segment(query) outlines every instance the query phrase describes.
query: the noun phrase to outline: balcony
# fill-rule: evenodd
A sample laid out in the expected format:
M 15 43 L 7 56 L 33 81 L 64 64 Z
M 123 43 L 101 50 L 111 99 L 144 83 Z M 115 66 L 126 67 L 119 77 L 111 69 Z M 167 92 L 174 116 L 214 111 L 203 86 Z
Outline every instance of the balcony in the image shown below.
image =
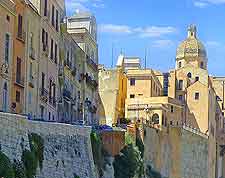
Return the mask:
M 16 78 L 15 84 L 23 88 L 24 88 L 25 84 L 24 79 L 25 78 L 17 75 Z
M 22 30 L 20 31 L 18 31 L 17 35 L 17 39 L 22 42 L 25 43 L 26 37 L 26 32 Z
M 87 75 L 86 76 L 86 80 L 87 84 L 88 84 L 94 88 L 97 88 L 98 86 L 98 84 L 96 80 L 92 79 L 92 77 Z
M 29 78 L 29 86 L 32 88 L 34 88 L 34 78 L 35 77 L 31 76 Z
M 98 70 L 98 65 L 95 63 L 93 59 L 91 59 L 87 54 L 86 59 L 88 64 L 96 71 Z
M 35 49 L 31 47 L 30 49 L 29 56 L 31 59 L 35 60 Z
M 68 60 L 65 60 L 64 62 L 64 66 L 65 66 L 71 69 L 72 67 L 72 62 Z
M 48 45 L 43 43 L 43 53 L 47 58 L 49 54 L 49 49 Z
M 68 100 L 71 100 L 72 99 L 71 94 L 71 92 L 69 90 L 65 89 L 63 91 L 63 97 Z
M 71 75 L 75 77 L 76 75 L 77 68 L 76 70 L 75 66 L 71 72 Z
M 4 78 L 8 79 L 9 77 L 9 67 L 8 63 L 4 62 L 6 63 L 2 63 L 1 66 L 0 71 L 0 75 Z
M 56 107 L 56 101 L 55 97 L 49 97 L 49 103 L 54 107 Z
M 40 97 L 42 101 L 47 102 L 48 100 L 48 90 L 44 88 L 41 88 L 40 91 Z

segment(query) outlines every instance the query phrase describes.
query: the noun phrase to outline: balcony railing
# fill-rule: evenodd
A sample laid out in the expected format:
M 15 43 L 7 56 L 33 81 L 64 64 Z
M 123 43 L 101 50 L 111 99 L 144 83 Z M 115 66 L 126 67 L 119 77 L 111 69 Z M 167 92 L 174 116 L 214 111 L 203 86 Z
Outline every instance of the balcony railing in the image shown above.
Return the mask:
M 94 70 L 98 70 L 98 66 L 94 61 L 93 59 L 88 56 L 86 56 L 87 62 L 90 66 L 91 65 Z
M 42 101 L 47 102 L 48 100 L 48 90 L 44 88 L 41 88 L 40 91 L 40 97 Z
M 96 80 L 92 79 L 92 77 L 87 75 L 86 76 L 86 80 L 87 84 L 91 85 L 92 86 L 95 88 L 97 88 L 98 84 Z
M 24 87 L 25 83 L 24 81 L 24 77 L 18 76 L 17 74 L 15 83 L 20 86 L 23 87 Z
M 72 96 L 71 98 L 71 92 L 69 90 L 65 89 L 63 91 L 63 97 L 69 100 L 71 100 Z
M 26 32 L 22 30 L 23 31 L 18 31 L 17 35 L 17 39 L 23 42 L 24 43 L 25 43 L 26 37 Z
M 31 47 L 30 50 L 30 51 L 29 55 L 31 59 L 35 60 L 35 49 Z

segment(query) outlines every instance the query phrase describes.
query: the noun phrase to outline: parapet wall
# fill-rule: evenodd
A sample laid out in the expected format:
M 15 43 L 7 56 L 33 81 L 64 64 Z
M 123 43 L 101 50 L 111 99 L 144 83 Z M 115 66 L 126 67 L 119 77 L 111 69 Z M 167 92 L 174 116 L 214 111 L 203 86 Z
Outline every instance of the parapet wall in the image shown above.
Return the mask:
M 24 149 L 30 149 L 29 144 L 28 133 L 34 133 L 40 135 L 44 142 L 44 154 L 43 167 L 41 171 L 38 167 L 36 178 L 74 178 L 76 174 L 81 178 L 96 178 L 95 172 L 95 168 L 92 153 L 90 135 L 91 131 L 91 127 L 84 127 L 68 125 L 64 124 L 52 123 L 29 121 L 24 117 L 17 115 L 10 114 L 4 113 L 0 113 L 0 150 L 4 153 L 9 157 L 11 161 L 17 160 L 20 161 L 22 153 Z
M 183 128 L 169 128 L 168 131 L 162 131 L 156 130 L 152 128 L 147 127 L 145 130 L 145 136 L 144 140 L 145 148 L 145 161 L 146 165 L 150 165 L 153 169 L 159 172 L 163 177 L 170 178 L 209 178 L 209 172 L 212 168 L 208 166 L 209 154 L 209 140 L 207 136 L 194 133 L 187 129 Z

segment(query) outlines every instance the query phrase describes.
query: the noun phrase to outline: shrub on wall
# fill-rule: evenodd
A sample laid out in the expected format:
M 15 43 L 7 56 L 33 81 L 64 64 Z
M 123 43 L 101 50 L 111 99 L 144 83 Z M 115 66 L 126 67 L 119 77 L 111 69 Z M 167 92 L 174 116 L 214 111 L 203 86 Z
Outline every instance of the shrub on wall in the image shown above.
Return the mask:
M 103 172 L 105 168 L 106 160 L 105 158 L 108 156 L 108 153 L 104 150 L 101 138 L 96 132 L 92 131 L 91 136 L 92 153 L 93 153 L 94 164 L 95 164 L 98 170 L 99 176 L 101 177 L 103 176 Z
M 9 178 L 14 178 L 15 176 L 14 172 L 13 167 L 9 159 L 4 153 L 0 151 L 0 177 Z

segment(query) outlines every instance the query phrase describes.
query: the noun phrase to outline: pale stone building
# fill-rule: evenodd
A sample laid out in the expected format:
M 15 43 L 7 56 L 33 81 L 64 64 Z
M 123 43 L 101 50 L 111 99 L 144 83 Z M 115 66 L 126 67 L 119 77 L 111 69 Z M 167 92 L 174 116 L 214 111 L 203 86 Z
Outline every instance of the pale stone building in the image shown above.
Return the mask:
M 98 107 L 98 56 L 97 33 L 97 26 L 95 17 L 89 13 L 77 13 L 73 16 L 67 19 L 67 30 L 74 40 L 85 53 L 85 60 L 82 73 L 80 73 L 80 79 L 82 83 L 84 83 L 83 93 L 81 94 L 85 100 L 83 103 L 84 113 L 83 111 L 84 119 L 84 124 L 94 124 L 98 123 L 97 109 Z
M 61 38 L 60 35 L 60 24 L 64 18 L 65 14 L 65 0 L 42 0 L 40 4 L 40 12 L 41 18 L 40 29 L 40 58 L 38 76 L 39 76 L 38 87 L 39 87 L 38 94 L 38 114 L 37 118 L 42 120 L 49 121 L 58 121 L 57 105 L 59 98 L 59 85 L 58 81 L 59 61 L 59 46 Z
M 40 23 L 41 17 L 39 13 L 40 11 L 40 3 L 32 1 L 27 1 L 26 9 L 24 14 L 26 23 L 26 33 L 25 54 L 25 91 L 24 95 L 25 99 L 24 106 L 24 114 L 28 115 L 29 119 L 36 119 L 38 110 L 38 89 L 39 91 L 38 84 L 39 76 L 38 74 L 40 58 L 39 54 L 40 48 L 40 41 L 39 43 L 40 35 Z
M 99 98 L 100 102 L 99 107 L 99 123 L 101 124 L 105 124 L 111 126 L 116 125 L 119 120 L 124 118 L 125 114 L 125 110 L 126 88 L 126 82 L 127 82 L 123 67 L 119 65 L 117 65 L 117 67 L 113 69 L 107 69 L 103 66 L 99 66 Z

